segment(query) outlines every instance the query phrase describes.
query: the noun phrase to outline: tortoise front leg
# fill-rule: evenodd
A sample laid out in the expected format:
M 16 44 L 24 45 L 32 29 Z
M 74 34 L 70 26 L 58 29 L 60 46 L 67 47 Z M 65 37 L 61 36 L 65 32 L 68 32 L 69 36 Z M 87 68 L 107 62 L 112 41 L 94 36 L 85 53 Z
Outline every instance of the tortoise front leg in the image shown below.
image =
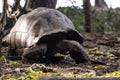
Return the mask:
M 14 60 L 21 60 L 21 57 L 18 53 L 17 51 L 16 53 L 16 49 L 13 49 L 9 48 L 8 51 L 7 50 L 5 54 L 3 54 L 7 59 Z
M 25 49 L 23 54 L 22 57 L 22 61 L 25 62 L 36 62 L 37 60 L 37 63 L 39 59 L 40 60 L 44 55 L 45 57 L 45 55 L 47 51 L 47 45 L 46 44 L 42 44 L 40 45 L 36 45 L 29 48 Z
M 61 41 L 57 44 L 57 46 L 58 48 L 63 51 L 65 50 L 70 51 L 70 55 L 74 60 L 75 58 L 76 63 L 81 63 L 85 62 L 89 63 L 90 61 L 89 55 L 88 57 L 86 50 L 85 52 L 85 50 L 80 44 L 79 42 L 72 40 L 63 40 Z

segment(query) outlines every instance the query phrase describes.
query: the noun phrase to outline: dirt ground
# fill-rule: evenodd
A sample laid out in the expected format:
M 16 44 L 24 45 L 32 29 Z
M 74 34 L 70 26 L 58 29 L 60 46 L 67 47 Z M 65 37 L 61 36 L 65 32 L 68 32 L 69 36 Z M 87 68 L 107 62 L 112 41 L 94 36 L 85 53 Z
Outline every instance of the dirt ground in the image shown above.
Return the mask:
M 117 35 L 110 34 L 110 35 L 95 34 L 93 35 L 94 34 L 83 33 L 83 36 L 85 40 L 83 44 L 82 44 L 84 48 L 85 48 L 88 53 L 88 54 L 92 60 L 95 60 L 100 61 L 105 63 L 107 65 L 93 64 L 88 64 L 84 63 L 76 64 L 74 60 L 68 55 L 60 55 L 64 57 L 63 59 L 58 60 L 58 58 L 54 59 L 53 58 L 40 63 L 28 64 L 24 64 L 20 62 L 19 64 L 15 63 L 10 63 L 9 59 L 3 62 L 1 60 L 0 65 L 0 76 L 6 75 L 7 74 L 11 74 L 15 77 L 20 77 L 24 71 L 25 74 L 28 70 L 28 68 L 31 68 L 35 70 L 42 70 L 44 72 L 51 72 L 49 73 L 59 72 L 65 75 L 63 77 L 74 76 L 70 74 L 74 74 L 78 76 L 75 77 L 79 77 L 79 73 L 81 75 L 86 72 L 89 73 L 91 73 L 91 77 L 98 76 L 103 76 L 107 74 L 105 73 L 110 73 L 116 71 L 118 71 L 120 68 L 120 37 Z

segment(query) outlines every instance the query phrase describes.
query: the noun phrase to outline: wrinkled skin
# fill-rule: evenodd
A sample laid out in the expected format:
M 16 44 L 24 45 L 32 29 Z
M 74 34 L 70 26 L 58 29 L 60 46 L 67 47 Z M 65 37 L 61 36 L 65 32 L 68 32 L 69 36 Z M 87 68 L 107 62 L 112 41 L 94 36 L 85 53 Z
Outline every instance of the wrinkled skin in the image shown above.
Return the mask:
M 47 57 L 52 56 L 49 54 L 53 54 L 58 52 L 65 53 L 63 52 L 68 52 L 68 50 L 70 55 L 76 62 L 77 63 L 85 63 L 83 62 L 89 63 L 90 61 L 89 57 L 88 57 L 86 52 L 83 47 L 79 44 L 79 42 L 72 40 L 63 40 L 59 42 L 54 45 L 51 46 L 54 46 L 50 49 L 48 44 L 48 47 L 46 43 L 45 45 L 45 43 L 40 45 L 29 47 L 31 48 L 25 49 L 25 50 L 22 56 L 22 61 L 25 62 L 32 62 L 33 58 L 35 61 L 39 61 L 40 58 L 47 56 Z M 50 53 L 53 52 L 55 53 Z

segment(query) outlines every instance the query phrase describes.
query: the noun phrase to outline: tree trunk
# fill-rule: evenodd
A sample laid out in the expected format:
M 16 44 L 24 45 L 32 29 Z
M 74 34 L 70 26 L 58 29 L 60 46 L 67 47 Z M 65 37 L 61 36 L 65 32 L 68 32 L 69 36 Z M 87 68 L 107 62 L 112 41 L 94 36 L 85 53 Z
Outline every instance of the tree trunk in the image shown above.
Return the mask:
M 38 7 L 42 7 L 55 8 L 56 6 L 57 0 L 28 0 L 28 3 L 27 8 L 30 9 L 28 8 L 33 9 L 34 9 Z
M 97 14 L 97 13 L 101 13 L 105 11 L 108 11 L 108 7 L 104 0 L 95 0 L 95 6 L 93 8 L 93 12 Z
M 93 11 L 91 11 L 95 14 L 95 18 L 98 22 L 102 21 L 98 18 L 97 17 L 97 16 L 101 16 L 101 14 L 103 14 L 109 11 L 107 4 L 106 5 L 105 0 L 95 0 L 95 6 L 93 7 Z M 96 27 L 97 31 L 97 32 L 104 33 L 104 26 L 99 25 L 99 26 Z
M 2 0 L 3 5 L 2 10 L 3 8 L 0 18 L 0 52 L 1 54 L 2 41 L 4 30 L 5 25 L 7 24 L 7 20 L 6 22 L 7 18 L 7 15 L 6 11 L 7 7 L 7 0 Z
M 87 32 L 91 32 L 91 9 L 90 0 L 83 0 L 83 6 L 85 17 L 85 31 Z
M 95 6 L 98 7 L 104 7 L 102 8 L 107 7 L 108 7 L 104 0 L 95 0 Z

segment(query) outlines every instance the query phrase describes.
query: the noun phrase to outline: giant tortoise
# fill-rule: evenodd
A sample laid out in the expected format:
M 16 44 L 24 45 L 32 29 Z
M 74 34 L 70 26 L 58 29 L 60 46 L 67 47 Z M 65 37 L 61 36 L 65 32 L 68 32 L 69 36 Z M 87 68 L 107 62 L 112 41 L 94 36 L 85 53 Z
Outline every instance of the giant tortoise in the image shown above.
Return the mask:
M 48 57 L 55 54 L 56 53 L 69 53 L 71 57 L 72 58 L 77 62 L 75 63 L 92 62 L 84 49 L 81 45 L 82 42 L 83 44 L 83 38 L 80 33 L 76 30 L 73 24 L 69 18 L 68 18 L 58 10 L 41 7 L 36 9 L 35 9 L 28 13 L 21 16 L 11 30 L 10 33 L 3 38 L 3 42 L 5 42 L 9 44 L 12 50 L 15 50 L 15 52 L 19 51 L 19 49 L 23 49 L 23 52 L 21 56 L 22 57 L 22 61 L 26 62 L 34 60 L 40 60 L 38 59 L 46 56 Z M 18 53 L 14 53 L 14 55 L 19 55 Z M 9 56 L 13 56 L 13 54 L 9 54 Z

